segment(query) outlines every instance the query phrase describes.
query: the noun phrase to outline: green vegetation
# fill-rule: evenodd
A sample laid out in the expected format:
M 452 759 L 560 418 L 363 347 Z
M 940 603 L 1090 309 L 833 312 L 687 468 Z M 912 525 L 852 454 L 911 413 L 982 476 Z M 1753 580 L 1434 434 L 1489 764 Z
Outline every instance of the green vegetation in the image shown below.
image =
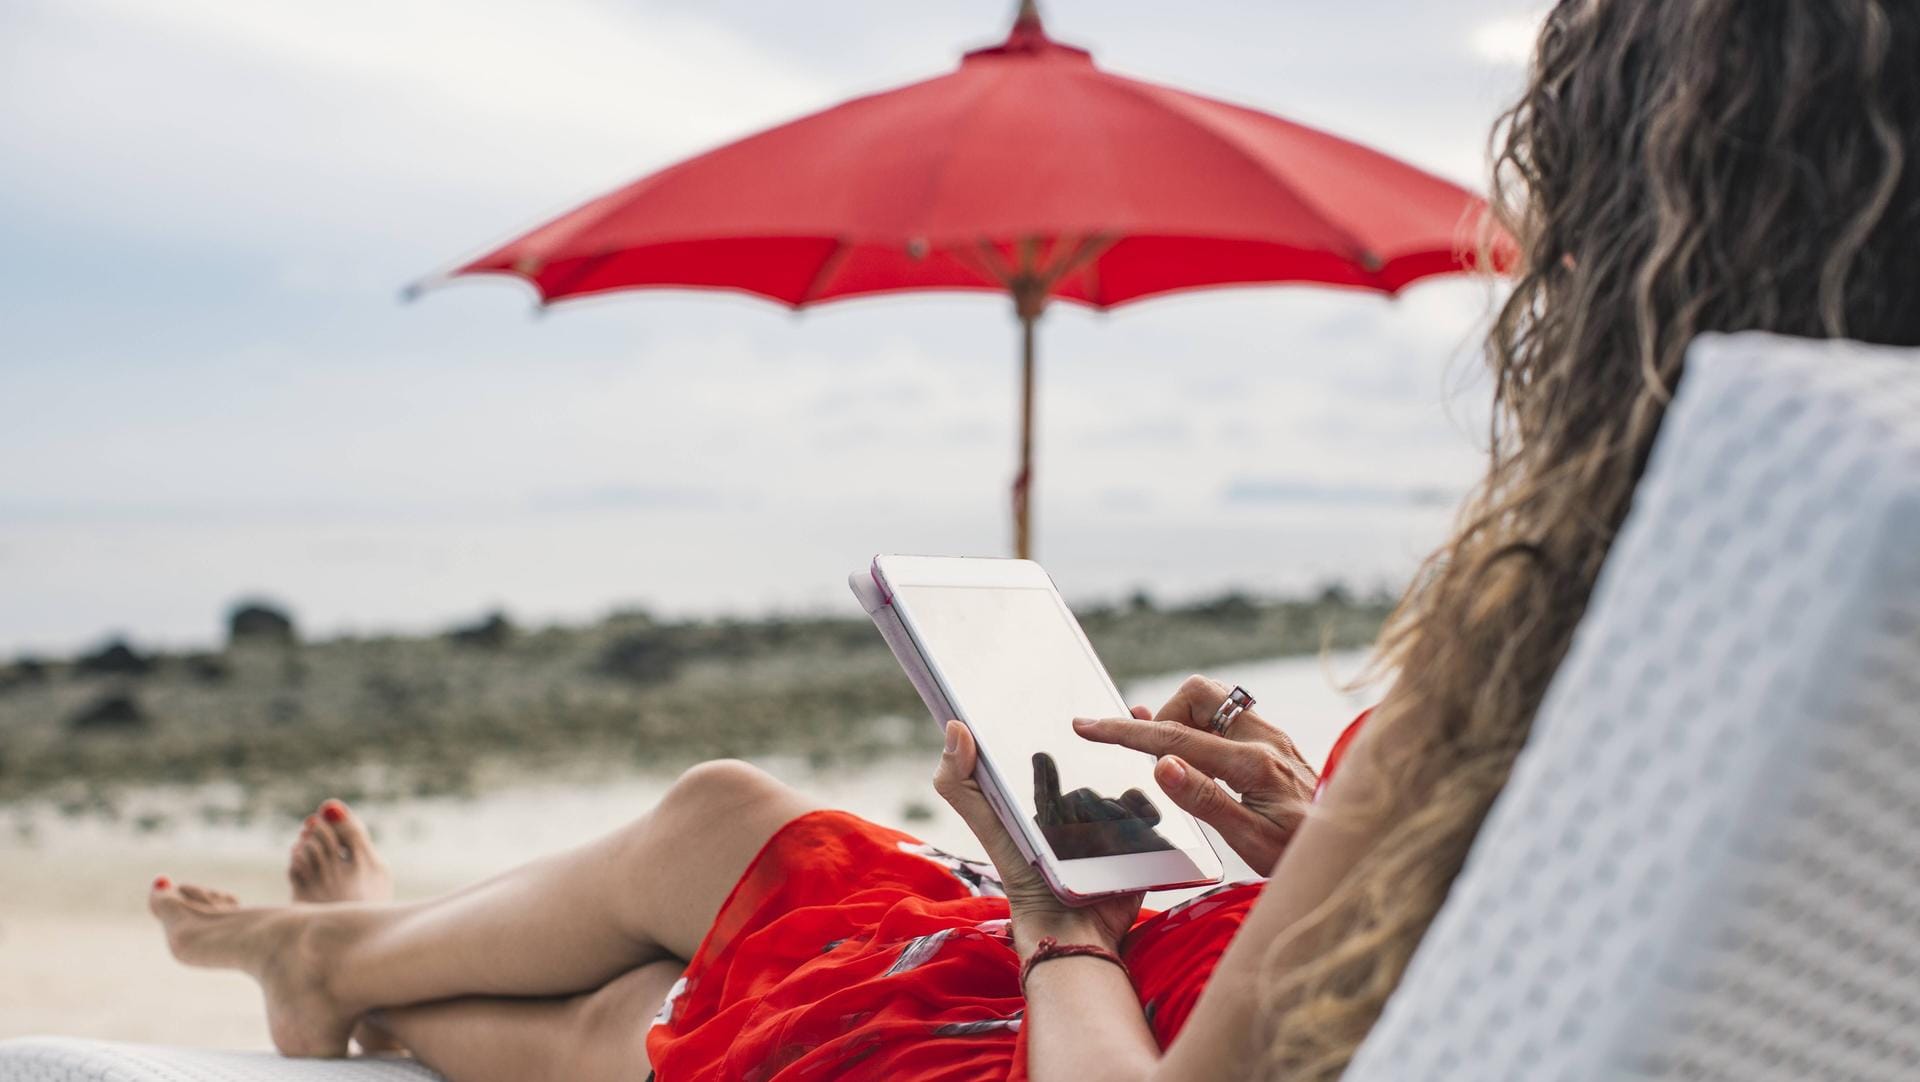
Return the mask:
M 803 754 L 819 765 L 861 761 L 939 740 L 914 692 L 865 617 L 775 616 L 752 620 L 659 621 L 640 611 L 617 614 L 591 626 L 520 630 L 502 616 L 439 635 L 300 642 L 289 620 L 256 603 L 236 610 L 229 647 L 213 653 L 145 654 L 121 642 L 64 662 L 24 659 L 0 668 L 0 805 L 48 797 L 70 812 L 116 815 L 122 792 L 136 786 L 228 783 L 235 799 L 203 815 L 245 818 L 264 812 L 299 813 L 327 793 L 351 798 L 469 792 L 490 763 L 525 770 L 593 763 L 672 769 L 711 756 Z M 1263 600 L 1235 594 L 1196 604 L 1160 607 L 1142 595 L 1123 605 L 1087 607 L 1079 615 L 1116 679 L 1369 643 L 1388 609 L 1385 599 L 1356 600 L 1334 587 L 1311 599 Z

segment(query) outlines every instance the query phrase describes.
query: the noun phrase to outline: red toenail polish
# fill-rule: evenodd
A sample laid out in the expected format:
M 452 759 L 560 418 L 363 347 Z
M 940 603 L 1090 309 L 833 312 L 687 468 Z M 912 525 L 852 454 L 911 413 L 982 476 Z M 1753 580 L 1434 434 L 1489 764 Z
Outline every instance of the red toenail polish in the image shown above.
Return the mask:
M 153 889 L 157 891 L 168 890 L 171 885 L 170 879 L 166 876 L 162 875 L 155 878 L 153 882 Z
M 331 823 L 338 823 L 343 821 L 345 817 L 344 809 L 339 805 L 331 802 L 323 806 L 322 813 L 325 819 Z

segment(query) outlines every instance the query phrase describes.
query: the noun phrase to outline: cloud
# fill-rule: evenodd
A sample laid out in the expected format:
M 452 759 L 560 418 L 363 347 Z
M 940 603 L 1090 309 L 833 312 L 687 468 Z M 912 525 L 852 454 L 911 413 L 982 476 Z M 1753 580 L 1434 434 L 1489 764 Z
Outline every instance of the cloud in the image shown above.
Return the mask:
M 636 9 L 588 0 L 349 0 L 319 5 L 181 0 L 28 0 L 0 23 L 13 38 L 0 73 L 0 143 L 15 190 L 60 212 L 165 235 L 238 240 L 295 233 L 311 243 L 393 232 L 395 214 L 470 222 L 475 204 L 499 209 L 502 231 L 680 155 L 830 101 L 839 88 L 723 24 L 689 12 Z
M 1533 14 L 1504 16 L 1479 23 L 1472 30 L 1469 41 L 1473 54 L 1482 59 L 1498 64 L 1524 68 L 1530 61 L 1544 16 L 1541 12 Z

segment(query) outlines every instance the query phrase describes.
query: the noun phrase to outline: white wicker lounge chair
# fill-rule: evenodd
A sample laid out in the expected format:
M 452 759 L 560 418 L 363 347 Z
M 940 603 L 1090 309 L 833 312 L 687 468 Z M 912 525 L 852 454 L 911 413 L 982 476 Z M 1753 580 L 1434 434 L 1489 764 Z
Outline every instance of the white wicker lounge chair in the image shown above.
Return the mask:
M 1671 1078 L 1740 1080 L 1920 1079 L 1920 353 L 1742 335 L 1702 339 L 1588 615 L 1543 707 L 1534 734 L 1448 902 L 1347 1078 L 1356 1081 Z M 0 1082 L 416 1082 L 432 1074 L 402 1063 L 308 1061 L 55 1039 L 0 1042 Z

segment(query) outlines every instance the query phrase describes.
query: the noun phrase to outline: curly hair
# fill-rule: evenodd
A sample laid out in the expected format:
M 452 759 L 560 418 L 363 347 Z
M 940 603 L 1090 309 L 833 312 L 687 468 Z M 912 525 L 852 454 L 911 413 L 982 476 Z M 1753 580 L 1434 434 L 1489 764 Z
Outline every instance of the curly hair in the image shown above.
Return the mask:
M 1487 472 L 1462 509 L 1453 537 L 1426 562 L 1381 635 L 1374 664 L 1395 681 L 1369 724 L 1372 763 L 1390 790 L 1366 810 L 1378 838 L 1321 908 L 1271 948 L 1262 975 L 1262 1007 L 1270 1029 L 1261 1076 L 1290 1081 L 1337 1079 L 1367 1035 L 1457 876 L 1485 814 L 1505 783 L 1622 522 L 1696 333 L 1749 330 L 1920 346 L 1920 5 L 1908 0 L 1563 0 L 1544 20 L 1524 96 L 1498 120 L 1492 136 L 1492 215 L 1517 249 L 1510 294 L 1497 306 L 1486 347 L 1495 401 Z M 1286 965 L 1281 948 L 1305 944 L 1306 963 Z

